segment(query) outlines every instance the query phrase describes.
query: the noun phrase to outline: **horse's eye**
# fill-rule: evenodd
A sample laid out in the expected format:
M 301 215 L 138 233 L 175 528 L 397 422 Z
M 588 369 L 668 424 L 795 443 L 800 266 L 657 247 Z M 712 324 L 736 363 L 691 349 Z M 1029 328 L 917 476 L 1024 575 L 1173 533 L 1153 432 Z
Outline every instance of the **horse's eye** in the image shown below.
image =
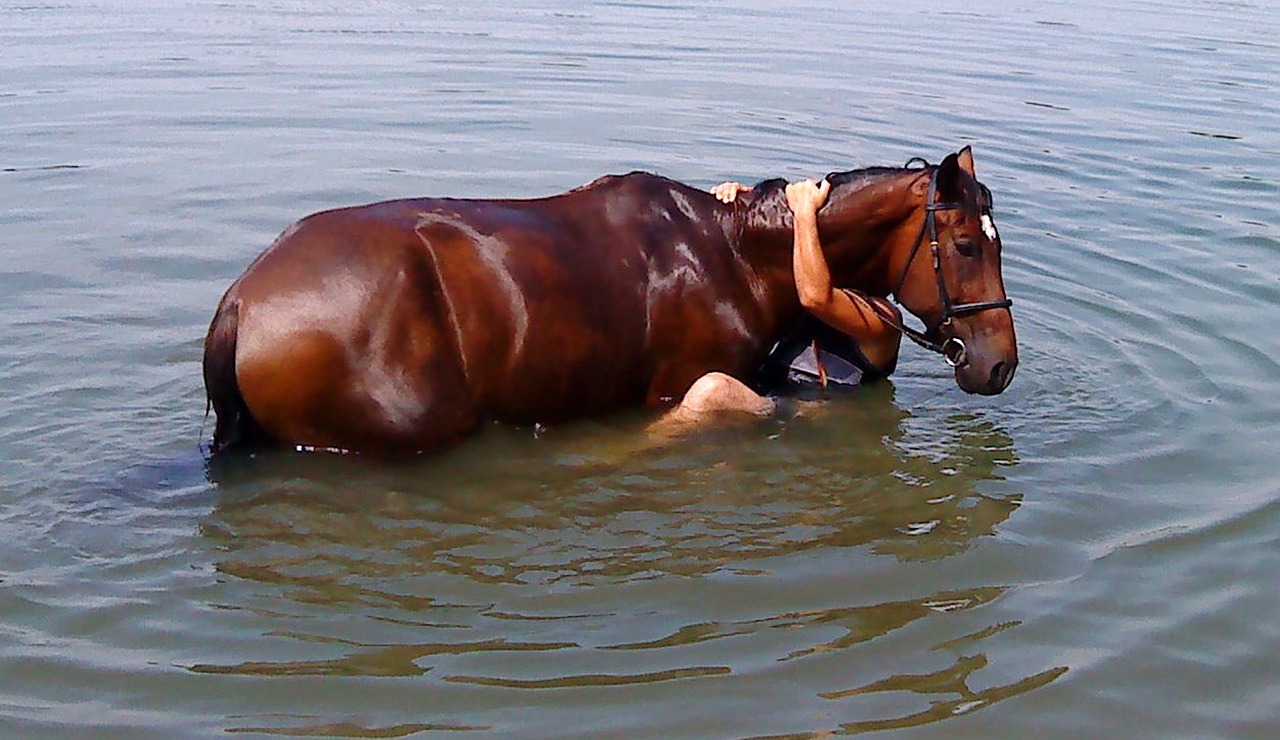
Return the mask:
M 978 253 L 978 248 L 971 240 L 965 239 L 960 239 L 955 242 L 955 247 L 960 254 L 966 257 L 975 257 Z

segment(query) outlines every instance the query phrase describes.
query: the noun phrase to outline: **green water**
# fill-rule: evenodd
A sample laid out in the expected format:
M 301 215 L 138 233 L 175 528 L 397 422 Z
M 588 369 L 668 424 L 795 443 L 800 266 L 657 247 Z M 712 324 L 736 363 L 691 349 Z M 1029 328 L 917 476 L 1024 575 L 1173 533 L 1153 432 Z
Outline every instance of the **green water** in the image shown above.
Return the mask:
M 455 4 L 77 0 L 0 6 L 0 736 L 226 737 L 228 733 L 373 737 L 804 737 L 898 728 L 923 736 L 1273 737 L 1280 733 L 1280 405 L 1276 399 L 1280 273 L 1280 15 L 1264 4 L 1191 2 L 937 4 L 913 0 L 864 11 L 784 2 Z M 413 195 L 525 197 L 560 192 L 608 172 L 648 169 L 701 186 L 940 157 L 968 143 L 995 198 L 1022 359 L 1012 388 L 994 400 L 963 395 L 934 357 L 908 347 L 893 381 L 804 415 L 718 429 L 675 447 L 637 452 L 644 412 L 544 430 L 495 428 L 445 457 L 399 466 L 285 453 L 208 469 L 197 445 L 209 435 L 199 365 L 203 334 L 221 292 L 286 225 L 321 208 Z

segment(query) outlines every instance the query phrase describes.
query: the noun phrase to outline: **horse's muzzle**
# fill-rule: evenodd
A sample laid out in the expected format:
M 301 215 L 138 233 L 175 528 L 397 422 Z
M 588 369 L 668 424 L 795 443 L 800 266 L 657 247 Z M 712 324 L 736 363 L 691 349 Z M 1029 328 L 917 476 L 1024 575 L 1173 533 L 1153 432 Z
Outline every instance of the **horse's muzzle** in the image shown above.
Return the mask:
M 997 395 L 1003 392 L 1012 381 L 1017 365 L 1017 358 L 1001 359 L 991 364 L 984 363 L 980 365 L 972 361 L 965 350 L 961 348 L 962 362 L 955 366 L 956 381 L 962 390 L 972 394 L 983 395 Z M 952 356 L 948 353 L 948 362 Z

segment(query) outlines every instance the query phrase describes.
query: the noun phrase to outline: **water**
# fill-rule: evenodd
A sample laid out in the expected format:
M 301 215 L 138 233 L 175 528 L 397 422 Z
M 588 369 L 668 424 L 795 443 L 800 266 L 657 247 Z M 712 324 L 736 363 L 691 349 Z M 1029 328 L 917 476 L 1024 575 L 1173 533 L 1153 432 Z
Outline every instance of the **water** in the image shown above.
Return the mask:
M 1280 501 L 1277 308 L 1280 304 L 1279 23 L 1273 8 L 1244 2 L 933 3 L 911 0 L 855 13 L 838 4 L 561 2 L 486 4 L 72 1 L 0 4 L 0 729 L 5 736 L 223 737 L 229 732 L 287 736 L 800 737 L 902 727 L 924 736 L 1274 736 L 1280 732 Z M 411 195 L 532 196 L 564 191 L 605 173 L 647 168 L 700 186 L 939 157 L 967 143 L 975 147 L 979 174 L 994 191 L 1023 359 L 1012 388 L 994 400 L 962 395 L 935 359 L 909 346 L 894 381 L 800 418 L 721 428 L 674 448 L 636 452 L 643 412 L 547 430 L 495 429 L 443 458 L 400 466 L 285 454 L 208 469 L 197 445 L 208 435 L 199 365 L 202 336 L 221 292 L 285 225 L 317 209 Z

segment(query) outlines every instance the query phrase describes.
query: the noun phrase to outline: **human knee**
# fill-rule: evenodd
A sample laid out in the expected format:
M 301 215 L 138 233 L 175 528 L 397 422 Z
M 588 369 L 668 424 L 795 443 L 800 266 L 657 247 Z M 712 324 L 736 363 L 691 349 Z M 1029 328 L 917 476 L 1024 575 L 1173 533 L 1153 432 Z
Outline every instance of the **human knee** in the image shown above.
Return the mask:
M 682 405 L 693 410 L 710 410 L 723 406 L 725 397 L 732 392 L 732 388 L 736 381 L 726 374 L 719 372 L 710 372 L 697 379 L 687 392 Z
M 690 392 L 705 395 L 717 395 L 728 391 L 740 383 L 727 374 L 717 371 L 712 371 L 700 377 L 691 387 Z
M 757 394 L 736 378 L 721 372 L 711 372 L 698 379 L 689 390 L 682 405 L 687 410 L 697 412 L 732 411 L 745 411 L 755 413 L 767 412 L 771 406 L 770 402 Z

